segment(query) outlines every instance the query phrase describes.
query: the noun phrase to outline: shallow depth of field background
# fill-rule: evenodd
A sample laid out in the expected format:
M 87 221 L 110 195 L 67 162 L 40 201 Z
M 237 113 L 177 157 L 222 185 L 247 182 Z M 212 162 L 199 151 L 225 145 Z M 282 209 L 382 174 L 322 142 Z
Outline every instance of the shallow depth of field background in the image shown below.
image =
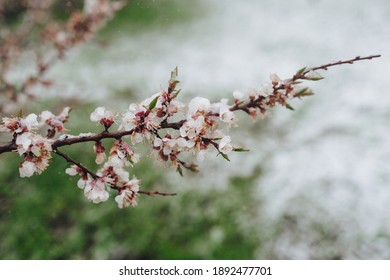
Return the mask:
M 118 209 L 112 197 L 108 202 L 95 205 L 87 201 L 76 185 L 77 179 L 67 176 L 64 171 L 68 164 L 54 156 L 53 163 L 44 174 L 27 179 L 19 179 L 17 166 L 20 160 L 15 154 L 0 155 L 0 259 L 386 259 L 390 257 L 390 135 L 388 122 L 390 118 L 389 65 L 390 3 L 384 0 L 362 1 L 311 0 L 283 1 L 262 0 L 228 1 L 169 1 L 133 0 L 99 34 L 97 40 L 69 53 L 66 60 L 55 67 L 49 74 L 60 85 L 47 93 L 41 93 L 38 103 L 23 111 L 38 113 L 46 108 L 58 113 L 65 102 L 74 106 L 68 126 L 74 134 L 100 129 L 89 121 L 89 114 L 98 106 L 124 111 L 130 103 L 140 101 L 165 87 L 171 70 L 178 65 L 182 100 L 188 101 L 195 96 L 204 96 L 214 101 L 230 96 L 235 89 L 245 92 L 250 88 L 258 88 L 275 72 L 286 79 L 303 66 L 314 66 L 359 55 L 382 54 L 382 58 L 334 68 L 324 73 L 325 80 L 307 84 L 314 89 L 316 96 L 292 102 L 295 112 L 275 108 L 270 118 L 253 123 L 250 118 L 240 114 L 240 126 L 229 131 L 234 143 L 245 146 L 252 152 L 233 154 L 229 163 L 212 152 L 201 166 L 201 172 L 180 177 L 173 169 L 162 168 L 145 157 L 131 172 L 142 180 L 142 188 L 178 192 L 176 197 L 141 197 L 138 208 Z M 88 166 L 94 166 L 91 143 L 63 149 Z M 27 60 L 14 75 L 18 75 L 30 67 Z M 137 150 L 148 156 L 149 151 L 140 145 Z

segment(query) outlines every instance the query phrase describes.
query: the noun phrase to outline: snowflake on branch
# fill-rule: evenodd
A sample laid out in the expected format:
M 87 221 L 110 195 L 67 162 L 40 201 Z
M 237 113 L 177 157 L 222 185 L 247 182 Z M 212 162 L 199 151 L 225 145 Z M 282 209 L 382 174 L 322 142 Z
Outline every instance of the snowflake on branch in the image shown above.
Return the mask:
M 68 106 L 57 116 L 46 110 L 39 115 L 31 114 L 24 117 L 3 118 L 0 127 L 0 132 L 11 133 L 12 141 L 8 144 L 0 147 L 0 153 L 16 151 L 23 160 L 19 167 L 20 177 L 28 177 L 42 173 L 50 163 L 53 153 L 64 159 L 72 165 L 65 172 L 71 176 L 80 176 L 77 186 L 84 191 L 85 197 L 95 203 L 107 201 L 112 191 L 116 193 L 115 200 L 119 208 L 136 207 L 139 195 L 176 195 L 172 193 L 140 190 L 141 181 L 126 170 L 139 162 L 142 156 L 134 152 L 134 146 L 142 142 L 150 146 L 153 159 L 176 169 L 179 174 L 183 176 L 183 168 L 194 172 L 198 171 L 197 161 L 203 161 L 212 150 L 229 162 L 229 153 L 249 151 L 232 143 L 231 137 L 225 133 L 227 127 L 238 126 L 237 112 L 244 112 L 255 120 L 267 116 L 272 108 L 279 105 L 288 109 L 293 109 L 289 103 L 291 99 L 314 95 L 310 88 L 301 86 L 302 81 L 316 81 L 324 79 L 317 71 L 344 64 L 351 64 L 357 61 L 368 60 L 379 57 L 379 55 L 365 56 L 309 68 L 305 67 L 297 71 L 291 78 L 282 80 L 277 74 L 270 74 L 270 81 L 257 90 L 252 89 L 246 94 L 235 91 L 231 100 L 226 99 L 213 103 L 203 97 L 195 97 L 187 105 L 177 99 L 181 90 L 176 87 L 179 83 L 177 67 L 172 72 L 168 87 L 139 103 L 130 104 L 127 111 L 120 114 L 99 106 L 90 116 L 90 120 L 102 126 L 102 133 L 85 133 L 78 135 L 64 134 L 69 131 L 63 126 L 68 121 L 71 110 Z M 84 142 L 93 142 L 92 148 L 96 155 L 95 161 L 98 167 L 96 172 L 60 151 L 61 147 Z M 102 139 L 116 139 L 108 149 L 102 144 Z M 185 162 L 186 155 L 195 158 L 197 162 Z M 48 127 L 46 135 L 40 134 L 43 127 Z M 62 135 L 56 138 L 57 133 Z

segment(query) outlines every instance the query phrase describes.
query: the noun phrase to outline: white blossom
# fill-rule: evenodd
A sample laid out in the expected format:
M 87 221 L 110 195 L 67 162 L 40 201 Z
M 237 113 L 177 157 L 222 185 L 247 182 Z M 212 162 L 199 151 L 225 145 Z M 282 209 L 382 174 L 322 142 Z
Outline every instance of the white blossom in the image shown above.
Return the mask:
M 162 142 L 161 138 L 156 137 L 154 140 L 153 145 L 155 147 L 160 147 L 161 146 L 163 142 Z
M 55 118 L 55 115 L 49 111 L 45 110 L 47 111 L 43 111 L 40 115 L 41 120 L 43 123 L 47 123 L 47 121 L 53 118 Z
M 119 194 L 115 197 L 115 201 L 117 202 L 119 208 L 130 207 L 128 206 L 136 207 L 137 205 L 137 199 L 136 201 L 138 190 L 139 192 L 139 185 L 140 181 L 138 179 L 134 178 L 128 182 L 124 187 L 124 189 L 120 190 L 120 194 Z
M 188 107 L 188 112 L 190 115 L 194 115 L 198 112 L 207 112 L 209 109 L 210 105 L 211 105 L 209 100 L 205 98 L 201 97 L 195 97 L 189 102 Z
M 226 154 L 230 153 L 233 149 L 232 145 L 229 143 L 231 143 L 231 139 L 230 136 L 224 136 L 220 141 L 218 148 L 218 150 L 222 153 Z
M 21 131 L 16 131 L 14 132 L 30 131 L 35 129 L 38 128 L 39 124 L 37 120 L 37 115 L 35 114 L 29 114 L 26 118 L 22 118 L 20 121 L 21 125 Z
M 84 188 L 84 194 L 86 198 L 90 200 L 94 203 L 98 203 L 106 201 L 109 197 L 109 194 L 107 190 L 106 191 L 105 180 L 102 178 L 98 179 L 96 179 L 88 182 Z
M 274 89 L 272 85 L 273 84 L 268 83 L 264 85 L 263 86 L 259 91 L 259 94 L 264 97 L 268 97 L 269 96 L 273 93 Z
M 236 90 L 236 91 L 233 92 L 233 95 L 234 99 L 239 101 L 243 99 L 244 98 L 244 94 L 241 92 Z
M 21 155 L 27 152 L 29 149 L 32 143 L 32 140 L 33 134 L 29 133 L 22 133 L 24 134 L 17 135 L 17 137 L 15 143 L 18 147 L 17 149 L 19 154 L 20 155 Z
M 203 131 L 205 128 L 204 116 L 199 116 L 195 119 L 191 118 L 184 123 L 179 130 L 181 136 L 184 137 L 188 137 L 189 139 L 193 139 L 200 134 L 204 134 Z
M 131 206 L 136 207 L 137 205 L 137 203 L 135 199 L 135 194 L 133 191 L 124 189 L 120 194 L 115 197 L 115 201 L 117 202 L 119 208 L 124 208 Z
M 87 184 L 89 184 L 89 180 L 82 177 L 82 178 L 79 179 L 77 183 L 78 188 L 83 189 L 84 189 Z
M 159 127 L 160 122 L 159 122 L 157 117 L 155 113 L 150 112 L 144 107 L 138 104 L 132 103 L 129 107 L 128 111 L 122 115 L 122 119 L 119 128 L 121 130 L 129 131 L 141 125 L 145 125 L 146 129 L 151 130 Z
M 45 124 L 49 125 L 53 127 L 58 131 L 60 132 L 64 132 L 67 130 L 64 128 L 64 124 L 67 120 L 69 116 L 69 112 L 71 111 L 71 107 L 65 107 L 61 113 L 57 116 L 56 116 L 52 113 L 49 111 L 43 111 L 40 115 L 41 121 L 41 125 Z
M 282 80 L 280 78 L 277 74 L 273 73 L 271 75 L 270 73 L 270 78 L 272 82 L 272 83 L 276 85 L 277 84 Z
M 99 122 L 103 124 L 106 123 L 110 122 L 111 124 L 114 122 L 114 118 L 116 114 L 108 110 L 107 110 L 103 107 L 97 107 L 94 111 L 90 116 L 90 120 L 94 122 Z
M 248 95 L 251 100 L 253 100 L 257 98 L 259 94 L 256 89 L 252 88 L 249 88 L 248 91 Z
M 211 105 L 211 111 L 218 114 L 221 121 L 222 121 L 229 124 L 234 124 L 237 122 L 237 118 L 235 116 L 234 111 L 233 113 L 230 109 L 230 107 L 228 104 L 228 100 L 226 99 L 222 99 L 221 102 L 215 103 Z
M 181 102 L 176 100 L 172 100 L 167 106 L 167 111 L 168 115 L 172 115 L 171 116 L 175 114 L 181 110 L 183 110 L 185 108 L 185 104 Z
M 30 177 L 35 173 L 36 169 L 36 167 L 34 163 L 29 161 L 25 161 L 20 165 L 19 169 L 20 177 Z
M 6 117 L 2 118 L 3 125 L 2 123 L 0 126 L 0 131 L 5 132 L 13 132 L 17 133 L 28 132 L 36 130 L 39 126 L 39 124 L 37 120 L 37 115 L 35 114 L 30 114 L 24 118 L 10 118 Z
M 65 172 L 67 174 L 71 176 L 74 176 L 79 174 L 78 167 L 76 165 L 72 165 L 72 166 L 66 169 Z
M 137 206 L 136 195 L 136 193 L 131 190 L 124 189 L 120 194 L 115 197 L 115 201 L 117 202 L 119 208 L 125 208 L 130 206 L 135 207 Z

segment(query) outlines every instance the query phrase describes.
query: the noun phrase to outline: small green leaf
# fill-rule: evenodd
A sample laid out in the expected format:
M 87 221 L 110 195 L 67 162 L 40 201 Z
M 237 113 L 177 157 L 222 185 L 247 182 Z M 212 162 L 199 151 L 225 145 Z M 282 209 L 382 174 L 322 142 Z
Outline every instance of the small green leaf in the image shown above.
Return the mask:
M 181 90 L 180 88 L 179 90 L 177 90 L 173 93 L 172 98 L 176 98 L 179 94 Z
M 238 148 L 233 148 L 233 151 L 238 152 L 248 152 L 251 150 L 240 147 L 236 147 Z
M 307 88 L 304 88 L 296 93 L 295 92 L 295 96 L 301 97 L 304 96 L 311 96 L 315 94 L 310 90 L 312 89 L 305 87 Z
M 313 78 L 309 78 L 309 80 L 314 81 L 318 81 L 324 79 L 324 77 L 311 77 Z
M 176 171 L 180 174 L 180 176 L 184 177 L 183 176 L 183 172 L 182 169 L 180 165 L 179 164 Z
M 227 159 L 225 160 L 230 161 L 229 157 L 225 154 L 221 152 L 220 153 L 224 159 Z
M 307 67 L 306 66 L 300 69 L 296 72 L 296 75 L 300 75 L 305 71 Z
M 149 105 L 149 110 L 152 110 L 154 107 L 155 109 L 155 107 L 157 103 L 158 99 L 160 96 L 156 96 L 151 102 Z
M 293 111 L 295 110 L 290 104 L 286 103 L 286 108 Z

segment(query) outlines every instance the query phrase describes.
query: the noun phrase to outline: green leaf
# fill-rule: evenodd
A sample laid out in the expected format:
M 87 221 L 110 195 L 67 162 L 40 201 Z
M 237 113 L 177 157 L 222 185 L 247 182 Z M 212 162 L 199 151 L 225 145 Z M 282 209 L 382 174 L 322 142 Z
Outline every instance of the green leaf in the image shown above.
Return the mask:
M 315 94 L 310 90 L 312 89 L 305 87 L 307 88 L 304 88 L 296 93 L 295 92 L 295 96 L 301 97 L 304 96 L 311 96 Z
M 236 147 L 238 148 L 233 148 L 233 151 L 238 152 L 248 152 L 251 150 L 240 147 Z
M 223 158 L 227 160 L 228 161 L 230 161 L 229 157 L 225 154 L 221 152 L 218 154 L 221 154 Z
M 296 72 L 296 75 L 300 75 L 305 71 L 307 67 L 306 66 L 300 69 Z
M 177 90 L 173 93 L 172 98 L 176 98 L 179 94 L 181 90 L 180 88 L 179 90 Z
M 314 81 L 318 81 L 324 79 L 324 77 L 311 77 L 313 78 L 309 78 L 309 80 Z
M 176 171 L 180 174 L 180 176 L 184 177 L 183 176 L 183 172 L 182 169 L 180 165 L 179 164 Z
M 293 111 L 295 110 L 290 104 L 286 103 L 286 108 Z
M 160 96 L 156 96 L 151 102 L 149 105 L 149 110 L 152 110 L 154 107 L 155 109 L 155 107 L 157 103 L 157 101 Z

